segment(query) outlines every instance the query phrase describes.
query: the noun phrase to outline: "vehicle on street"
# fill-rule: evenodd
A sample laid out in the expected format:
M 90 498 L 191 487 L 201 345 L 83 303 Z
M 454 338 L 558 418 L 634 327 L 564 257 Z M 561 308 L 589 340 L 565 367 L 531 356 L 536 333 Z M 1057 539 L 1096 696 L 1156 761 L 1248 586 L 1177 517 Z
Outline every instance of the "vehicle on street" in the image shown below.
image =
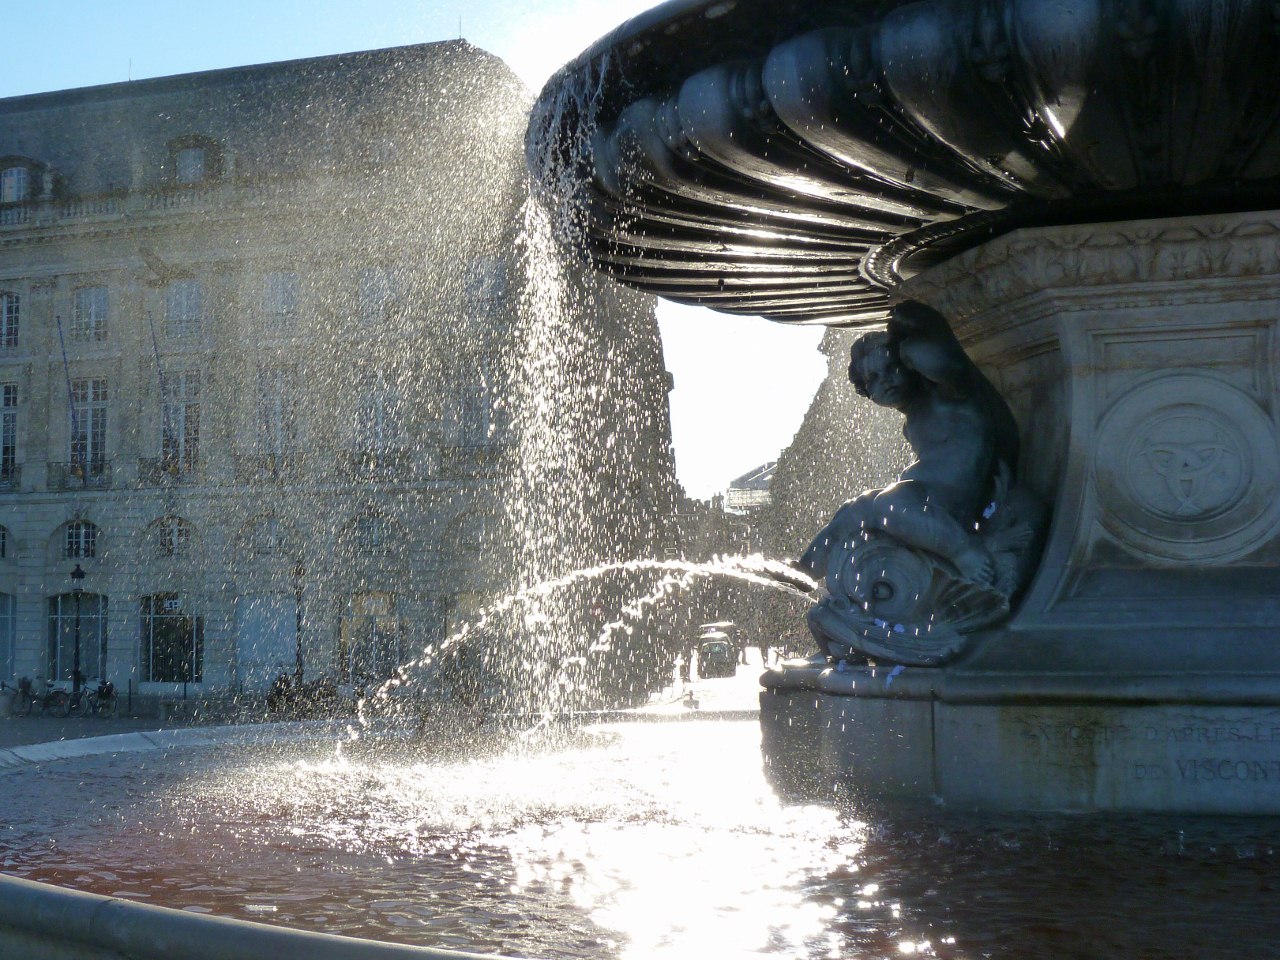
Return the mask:
M 714 678 L 731 677 L 735 675 L 738 661 L 737 652 L 726 634 L 706 633 L 700 638 L 697 650 L 697 671 L 700 678 Z

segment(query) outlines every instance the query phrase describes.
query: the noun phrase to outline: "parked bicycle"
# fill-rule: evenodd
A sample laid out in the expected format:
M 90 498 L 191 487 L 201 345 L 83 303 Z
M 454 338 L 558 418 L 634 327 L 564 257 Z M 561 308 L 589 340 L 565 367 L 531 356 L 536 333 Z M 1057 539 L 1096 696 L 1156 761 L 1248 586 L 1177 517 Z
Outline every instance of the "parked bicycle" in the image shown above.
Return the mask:
M 80 691 L 78 703 L 74 694 L 68 708 L 79 716 L 98 716 L 108 720 L 117 716 L 119 708 L 119 698 L 114 684 L 108 680 L 97 678 Z
M 12 712 L 17 716 L 28 716 L 36 706 L 42 711 L 56 716 L 65 717 L 69 711 L 70 695 L 67 691 L 55 686 L 45 678 L 37 678 L 34 683 L 30 678 L 24 677 L 19 679 Z
M 114 717 L 118 711 L 118 702 L 114 684 L 100 677 L 90 681 L 81 672 L 77 678 L 79 682 L 73 686 L 65 701 L 60 700 L 47 707 L 54 716 L 61 717 L 72 715 L 79 717 L 94 715 L 106 718 Z

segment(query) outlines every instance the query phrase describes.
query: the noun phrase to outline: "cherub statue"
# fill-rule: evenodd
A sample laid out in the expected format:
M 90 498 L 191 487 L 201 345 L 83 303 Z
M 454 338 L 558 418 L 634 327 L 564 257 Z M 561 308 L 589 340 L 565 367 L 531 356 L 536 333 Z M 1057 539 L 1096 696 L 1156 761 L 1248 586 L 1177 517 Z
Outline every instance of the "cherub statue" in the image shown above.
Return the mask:
M 796 564 L 816 579 L 825 579 L 829 595 L 810 613 L 810 628 L 828 653 L 844 654 L 830 643 L 877 658 L 909 663 L 940 662 L 960 650 L 959 632 L 1004 618 L 1011 594 L 1022 585 L 1041 512 L 1034 496 L 1012 487 L 1019 446 L 1016 424 L 1006 403 L 962 350 L 942 315 L 921 304 L 909 302 L 894 307 L 886 331 L 864 335 L 852 346 L 849 376 L 859 394 L 905 414 L 904 434 L 917 458 L 895 483 L 845 502 Z

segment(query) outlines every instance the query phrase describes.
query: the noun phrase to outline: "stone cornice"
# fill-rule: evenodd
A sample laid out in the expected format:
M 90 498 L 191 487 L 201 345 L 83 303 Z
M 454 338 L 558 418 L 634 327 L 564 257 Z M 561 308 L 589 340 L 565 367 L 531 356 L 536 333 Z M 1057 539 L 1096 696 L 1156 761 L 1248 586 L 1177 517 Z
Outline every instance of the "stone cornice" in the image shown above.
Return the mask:
M 903 296 L 930 304 L 954 322 L 1045 292 L 1078 289 L 1224 280 L 1270 280 L 1280 276 L 1280 211 L 1026 229 L 1007 234 L 965 252 L 905 282 L 900 289 Z

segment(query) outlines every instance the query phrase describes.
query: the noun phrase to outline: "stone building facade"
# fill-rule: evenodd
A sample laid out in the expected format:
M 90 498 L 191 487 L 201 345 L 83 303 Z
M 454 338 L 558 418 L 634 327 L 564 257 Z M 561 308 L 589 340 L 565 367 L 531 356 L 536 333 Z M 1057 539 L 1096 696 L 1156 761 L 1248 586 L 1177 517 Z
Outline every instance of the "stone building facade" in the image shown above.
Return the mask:
M 385 674 L 512 580 L 490 546 L 503 524 L 505 471 L 520 454 L 506 358 L 526 295 L 518 235 L 526 196 L 521 148 L 528 96 L 500 60 L 458 41 L 0 99 L 0 677 L 69 677 L 78 635 L 82 669 L 147 696 L 264 689 L 278 673 L 349 681 Z M 661 355 L 650 304 L 633 294 L 601 292 L 582 323 L 641 344 L 663 398 Z M 664 407 L 642 445 L 668 454 L 652 465 L 658 514 L 673 487 Z M 83 593 L 74 594 L 70 573 L 84 570 Z

